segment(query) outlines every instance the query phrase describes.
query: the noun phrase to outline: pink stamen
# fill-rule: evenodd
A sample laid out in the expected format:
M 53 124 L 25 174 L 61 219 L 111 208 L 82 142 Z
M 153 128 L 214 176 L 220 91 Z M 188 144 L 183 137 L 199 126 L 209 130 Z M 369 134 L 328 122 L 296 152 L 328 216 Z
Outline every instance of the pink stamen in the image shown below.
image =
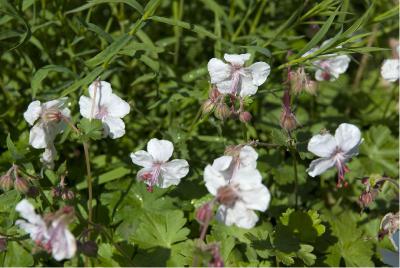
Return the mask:
M 158 183 L 158 179 L 161 171 L 161 163 L 158 163 L 154 164 L 151 170 L 151 171 L 141 174 L 140 177 L 142 180 L 146 182 L 147 186 L 147 191 L 149 192 L 153 192 L 153 186 L 157 184 Z
M 95 118 L 98 119 L 102 119 L 108 115 L 108 112 L 107 107 L 103 106 L 100 106 L 99 109 L 96 114 Z

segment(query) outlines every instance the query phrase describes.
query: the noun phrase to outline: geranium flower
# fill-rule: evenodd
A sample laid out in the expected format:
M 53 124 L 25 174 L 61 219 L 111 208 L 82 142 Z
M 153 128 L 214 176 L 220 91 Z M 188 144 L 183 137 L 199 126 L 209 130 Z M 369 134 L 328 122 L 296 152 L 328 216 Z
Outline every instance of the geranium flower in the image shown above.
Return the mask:
M 253 228 L 259 218 L 253 210 L 265 211 L 269 205 L 270 199 L 270 194 L 266 186 L 263 185 L 261 175 L 258 170 L 251 166 L 245 167 L 240 167 L 232 171 L 231 167 L 235 158 L 231 156 L 223 156 L 214 160 L 213 165 L 207 165 L 204 171 L 204 178 L 206 186 L 209 192 L 216 197 L 216 199 L 220 204 L 216 214 L 217 220 L 229 226 L 233 224 L 243 228 Z
M 111 84 L 105 81 L 95 81 L 90 85 L 88 90 L 91 97 L 81 96 L 79 102 L 81 116 L 89 119 L 93 118 L 102 120 L 104 131 L 104 135 L 114 139 L 122 137 L 125 133 L 125 124 L 121 118 L 125 117 L 130 111 L 130 105 L 112 92 Z
M 36 244 L 42 247 L 50 253 L 51 253 L 55 260 L 59 261 L 72 258 L 76 252 L 76 242 L 75 238 L 67 228 L 67 222 L 73 210 L 69 206 L 62 209 L 53 216 L 48 217 L 47 223 L 40 215 L 35 214 L 34 207 L 25 198 L 17 204 L 16 209 L 24 220 L 17 220 L 15 224 L 26 232 L 30 234 L 31 239 L 35 241 Z
M 383 63 L 382 67 L 381 68 L 381 74 L 384 79 L 390 82 L 394 82 L 399 79 L 400 75 L 400 62 L 399 58 L 395 58 L 393 59 L 386 59 Z M 394 53 L 398 56 L 399 54 L 400 46 L 397 46 L 396 49 L 397 53 Z
M 308 144 L 308 150 L 321 158 L 312 161 L 307 171 L 310 176 L 314 177 L 321 174 L 335 165 L 338 171 L 338 178 L 337 187 L 341 186 L 343 181 L 346 187 L 347 183 L 344 178 L 345 173 L 349 171 L 345 163 L 350 160 L 350 158 L 358 154 L 358 146 L 362 143 L 361 132 L 355 125 L 345 123 L 341 123 L 337 129 L 334 136 L 328 133 L 315 135 L 311 139 Z
M 70 110 L 66 106 L 67 98 L 62 98 L 60 99 L 54 100 L 41 104 L 41 102 L 36 100 L 30 103 L 27 110 L 24 114 L 25 119 L 29 125 L 33 126 L 30 131 L 29 143 L 36 149 L 46 149 L 41 159 L 47 166 L 52 167 L 55 158 L 57 154 L 53 143 L 56 135 L 62 132 L 65 128 L 66 124 L 62 119 L 63 117 L 70 118 Z
M 318 68 L 315 74 L 315 79 L 319 81 L 335 81 L 339 76 L 341 74 L 345 73 L 349 65 L 350 61 L 350 57 L 346 55 L 329 54 L 324 56 L 328 58 L 314 61 L 313 65 Z M 311 49 L 302 56 L 304 57 L 313 53 L 319 49 L 319 47 Z M 322 43 L 321 48 L 327 45 L 331 40 L 330 38 Z M 336 47 L 341 49 L 341 46 Z
M 178 185 L 181 179 L 187 175 L 189 171 L 189 165 L 187 161 L 182 159 L 176 159 L 169 161 L 173 153 L 174 148 L 172 143 L 167 140 L 160 140 L 153 138 L 147 143 L 147 151 L 141 150 L 130 154 L 133 163 L 143 167 L 138 173 L 137 177 L 140 181 L 144 181 L 147 185 L 150 192 L 153 190 L 153 186 L 155 185 L 161 188 L 166 188 L 172 185 Z
M 213 57 L 208 63 L 208 69 L 211 79 L 211 83 L 216 84 L 220 93 L 237 95 L 238 94 L 242 97 L 254 95 L 257 91 L 258 87 L 265 82 L 270 72 L 270 66 L 264 62 L 257 62 L 248 67 L 244 67 L 245 61 L 249 60 L 251 55 L 249 53 L 245 54 L 225 54 L 224 59 L 229 63 L 225 63 L 221 60 Z

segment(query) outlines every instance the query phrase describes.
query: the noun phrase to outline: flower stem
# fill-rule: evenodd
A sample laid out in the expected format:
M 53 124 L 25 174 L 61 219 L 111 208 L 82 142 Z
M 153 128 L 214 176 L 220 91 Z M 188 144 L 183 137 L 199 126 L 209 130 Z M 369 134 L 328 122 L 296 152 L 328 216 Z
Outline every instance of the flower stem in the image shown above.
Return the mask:
M 297 159 L 296 154 L 293 148 L 290 148 L 293 160 L 294 177 L 295 179 L 294 185 L 295 203 L 295 209 L 297 209 L 298 205 L 298 181 L 297 164 Z
M 92 220 L 92 202 L 93 198 L 92 183 L 92 179 L 90 162 L 89 149 L 89 145 L 87 142 L 83 142 L 84 151 L 85 157 L 86 166 L 87 174 L 88 196 L 88 217 L 89 227 Z

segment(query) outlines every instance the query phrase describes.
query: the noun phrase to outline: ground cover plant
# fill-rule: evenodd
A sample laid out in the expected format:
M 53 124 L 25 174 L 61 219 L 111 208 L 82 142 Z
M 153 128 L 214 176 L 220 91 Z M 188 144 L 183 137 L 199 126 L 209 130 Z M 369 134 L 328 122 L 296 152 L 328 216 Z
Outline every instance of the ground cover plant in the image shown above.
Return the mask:
M 215 0 L 113 0 L 69 1 L 0 0 L 0 19 L 0 149 L 0 266 L 394 266 L 398 266 L 399 193 L 398 150 L 399 120 L 398 116 L 399 40 L 398 1 L 338 0 L 305 1 L 289 0 L 270 1 L 254 0 L 219 1 Z

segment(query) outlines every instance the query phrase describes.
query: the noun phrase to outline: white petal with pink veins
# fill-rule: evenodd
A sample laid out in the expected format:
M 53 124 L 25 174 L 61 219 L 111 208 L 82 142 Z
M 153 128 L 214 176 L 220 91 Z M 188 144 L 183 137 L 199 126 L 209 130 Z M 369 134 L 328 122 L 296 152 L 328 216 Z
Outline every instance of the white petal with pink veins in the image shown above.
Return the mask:
M 307 150 L 320 157 L 329 157 L 333 154 L 335 153 L 337 147 L 337 143 L 335 138 L 330 134 L 325 134 L 321 135 L 319 134 L 312 137 L 309 142 L 308 145 Z
M 318 158 L 320 159 L 313 160 L 310 164 L 309 168 L 306 170 L 311 177 L 313 177 L 317 176 L 321 174 L 327 170 L 335 165 L 335 160 L 330 158 Z
M 166 140 L 161 140 L 154 138 L 148 142 L 147 146 L 147 150 L 153 157 L 156 162 L 164 162 L 168 161 L 171 157 L 174 149 L 173 145 L 170 141 Z
M 42 111 L 41 102 L 39 101 L 34 101 L 29 104 L 29 105 L 26 112 L 23 114 L 25 120 L 31 125 L 33 125 L 35 122 L 40 116 Z

